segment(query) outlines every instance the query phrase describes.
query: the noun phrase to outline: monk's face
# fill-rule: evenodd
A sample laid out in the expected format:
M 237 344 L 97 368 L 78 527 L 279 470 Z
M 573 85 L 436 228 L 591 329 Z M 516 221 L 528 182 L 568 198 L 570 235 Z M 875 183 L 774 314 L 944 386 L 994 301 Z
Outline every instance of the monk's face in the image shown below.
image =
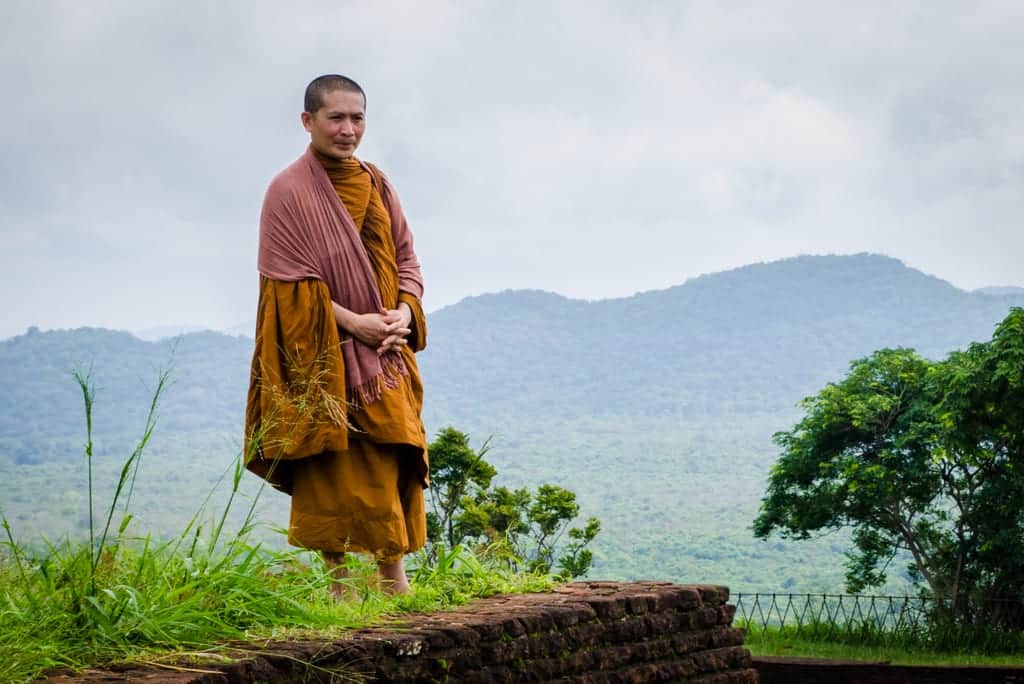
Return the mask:
M 334 159 L 347 159 L 352 157 L 362 138 L 365 128 L 365 104 L 361 93 L 344 90 L 333 90 L 323 96 L 323 105 L 316 113 L 302 112 L 302 122 L 305 130 L 310 133 L 312 147 L 321 153 Z

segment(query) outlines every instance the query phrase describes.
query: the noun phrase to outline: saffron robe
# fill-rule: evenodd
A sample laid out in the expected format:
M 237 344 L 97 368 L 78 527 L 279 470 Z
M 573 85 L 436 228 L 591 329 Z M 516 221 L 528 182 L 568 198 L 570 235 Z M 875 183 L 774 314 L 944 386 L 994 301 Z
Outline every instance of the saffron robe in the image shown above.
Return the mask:
M 246 417 L 247 467 L 292 497 L 289 542 L 298 546 L 333 552 L 369 552 L 382 562 L 392 562 L 425 544 L 425 512 L 423 490 L 429 480 L 426 438 L 420 414 L 422 407 L 422 383 L 413 353 L 426 345 L 426 322 L 418 296 L 400 289 L 401 277 L 419 271 L 408 230 L 392 231 L 392 217 L 405 222 L 396 197 L 382 174 L 356 159 L 339 161 L 316 155 L 356 226 L 375 276 L 384 306 L 390 310 L 405 302 L 413 313 L 409 345 L 400 351 L 408 371 L 384 388 L 377 400 L 352 404 L 347 400 L 341 344 L 352 344 L 351 338 L 336 326 L 329 289 L 323 280 L 309 279 L 287 282 L 261 276 L 255 344 Z

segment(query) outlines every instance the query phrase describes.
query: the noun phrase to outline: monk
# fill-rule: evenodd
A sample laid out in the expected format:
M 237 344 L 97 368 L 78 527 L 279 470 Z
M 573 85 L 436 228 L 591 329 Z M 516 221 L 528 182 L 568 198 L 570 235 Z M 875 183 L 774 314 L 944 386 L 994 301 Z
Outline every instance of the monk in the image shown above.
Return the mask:
M 409 590 L 403 556 L 422 547 L 426 539 L 424 489 L 428 483 L 426 436 L 421 417 L 423 387 L 414 354 L 425 347 L 427 330 L 421 303 L 423 283 L 411 233 L 394 188 L 379 168 L 354 157 L 366 127 L 366 96 L 358 83 L 342 75 L 316 77 L 307 87 L 301 121 L 311 140 L 306 152 L 271 181 L 262 207 L 258 256 L 260 277 L 257 321 L 246 416 L 246 467 L 291 497 L 288 543 L 320 552 L 336 579 L 331 589 L 336 598 L 344 597 L 345 553 L 368 553 L 375 559 L 386 590 L 401 594 Z

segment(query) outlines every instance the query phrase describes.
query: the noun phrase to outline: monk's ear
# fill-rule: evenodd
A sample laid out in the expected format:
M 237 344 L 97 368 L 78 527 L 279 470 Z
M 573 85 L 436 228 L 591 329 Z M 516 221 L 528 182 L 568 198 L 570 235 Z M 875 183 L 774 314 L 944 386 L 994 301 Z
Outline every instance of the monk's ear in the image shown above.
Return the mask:
M 310 112 L 303 111 L 301 115 L 301 121 L 306 131 L 309 132 L 311 131 L 313 123 L 313 116 Z

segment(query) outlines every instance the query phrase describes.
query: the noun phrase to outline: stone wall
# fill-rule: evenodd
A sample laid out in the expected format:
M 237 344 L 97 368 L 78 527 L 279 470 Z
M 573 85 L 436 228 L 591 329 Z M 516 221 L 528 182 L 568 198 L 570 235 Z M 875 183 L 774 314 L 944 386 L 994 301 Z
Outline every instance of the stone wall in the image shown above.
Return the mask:
M 348 681 L 438 682 L 700 682 L 706 684 L 733 684 L 759 681 L 748 651 L 742 646 L 743 630 L 730 627 L 736 609 L 729 605 L 726 587 L 645 582 L 639 583 L 591 582 L 568 584 L 551 593 L 489 597 L 454 611 L 407 617 L 382 626 L 353 631 L 340 640 L 271 643 L 249 651 L 234 663 L 201 667 L 202 672 L 133 669 L 120 672 L 97 672 L 77 677 L 81 681 L 251 682 Z M 57 676 L 50 681 L 68 681 Z

